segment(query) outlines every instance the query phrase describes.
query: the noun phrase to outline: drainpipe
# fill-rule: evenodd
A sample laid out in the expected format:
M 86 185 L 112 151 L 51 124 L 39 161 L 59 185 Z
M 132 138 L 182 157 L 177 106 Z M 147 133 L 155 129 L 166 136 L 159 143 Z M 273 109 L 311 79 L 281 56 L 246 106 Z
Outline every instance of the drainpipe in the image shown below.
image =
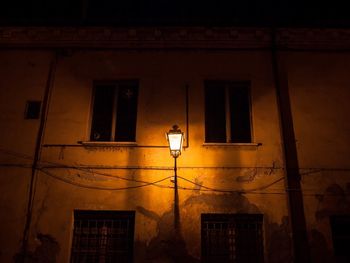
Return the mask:
M 189 116 L 189 88 L 188 84 L 186 84 L 185 89 L 185 103 L 186 119 L 186 146 L 185 144 L 184 148 L 189 148 Z
M 33 162 L 31 168 L 31 175 L 28 194 L 28 201 L 26 215 L 26 219 L 23 234 L 21 249 L 21 262 L 27 262 L 28 243 L 32 218 L 33 208 L 34 201 L 36 188 L 37 170 L 42 148 L 42 144 L 46 123 L 48 110 L 50 99 L 51 91 L 53 86 L 55 73 L 57 65 L 58 55 L 56 51 L 55 51 L 52 59 L 50 64 L 48 76 L 44 92 L 39 127 L 37 135 L 34 155 Z
M 282 148 L 284 156 L 285 174 L 285 184 L 289 210 L 289 215 L 292 234 L 294 261 L 292 262 L 303 263 L 310 262 L 310 255 L 305 218 L 302 191 L 300 182 L 301 178 L 299 171 L 299 167 L 293 121 L 289 92 L 287 73 L 282 60 L 278 53 L 277 46 L 276 33 L 275 28 L 272 28 L 271 33 L 271 54 L 273 75 L 276 89 L 276 93 L 280 122 L 282 142 Z

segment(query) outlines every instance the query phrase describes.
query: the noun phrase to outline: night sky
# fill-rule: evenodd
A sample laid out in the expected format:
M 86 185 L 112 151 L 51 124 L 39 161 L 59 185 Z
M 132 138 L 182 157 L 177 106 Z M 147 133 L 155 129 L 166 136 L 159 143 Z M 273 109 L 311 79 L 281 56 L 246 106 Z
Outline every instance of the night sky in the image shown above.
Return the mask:
M 0 25 L 5 26 L 125 26 L 269 26 L 273 25 L 284 26 L 336 27 L 350 27 L 350 13 L 344 1 L 334 0 L 325 1 L 307 0 L 248 0 L 244 1 L 230 0 L 215 0 L 211 1 L 191 0 L 99 0 L 26 0 L 3 0 L 0 9 Z

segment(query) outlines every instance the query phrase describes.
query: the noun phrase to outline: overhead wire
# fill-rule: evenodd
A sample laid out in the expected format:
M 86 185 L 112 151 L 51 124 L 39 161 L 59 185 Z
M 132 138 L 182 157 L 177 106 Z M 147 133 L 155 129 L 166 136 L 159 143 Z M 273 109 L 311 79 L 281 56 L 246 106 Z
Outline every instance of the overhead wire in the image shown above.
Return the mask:
M 157 187 L 166 188 L 174 188 L 173 186 L 159 185 L 159 183 L 173 177 L 174 176 L 169 176 L 156 181 L 151 182 L 132 178 L 128 178 L 113 174 L 97 171 L 95 169 L 105 169 L 104 167 L 100 167 L 92 169 L 79 166 L 74 166 L 48 161 L 42 161 L 40 163 L 50 165 L 45 167 L 38 167 L 37 169 L 48 175 L 61 181 L 81 187 L 100 190 L 124 190 L 144 187 L 152 185 Z M 79 183 L 62 177 L 49 172 L 45 169 L 53 169 L 56 168 L 63 168 L 68 170 L 72 169 L 95 175 L 97 175 L 133 182 L 140 183 L 140 185 L 117 188 L 113 188 L 94 186 Z M 260 192 L 285 179 L 281 177 L 274 181 L 266 185 L 251 189 L 223 189 L 205 186 L 205 185 L 197 183 L 181 176 L 176 176 L 180 179 L 199 187 L 199 189 L 178 186 L 179 189 L 184 190 L 189 190 L 193 191 L 198 190 L 205 192 L 237 193 L 244 194 L 286 194 L 287 191 L 293 191 L 296 189 L 278 189 L 279 192 Z M 331 169 L 319 168 L 302 168 L 299 170 L 310 170 L 299 174 L 304 175 L 316 173 L 324 171 L 350 171 L 350 169 L 335 168 Z M 33 160 L 31 156 L 0 148 L 0 152 L 21 158 Z M 11 166 L 27 168 L 32 166 L 25 164 L 0 164 L 0 166 Z M 311 194 L 302 193 L 306 196 L 310 196 L 321 195 L 317 193 L 309 193 Z M 260 167 L 259 168 L 272 169 L 278 169 L 275 167 Z M 234 167 L 237 168 L 258 168 L 258 167 Z M 303 191 L 312 191 L 314 190 L 303 189 Z
M 145 183 L 141 185 L 130 186 L 126 187 L 106 187 L 87 185 L 83 184 L 69 180 L 59 176 L 53 174 L 49 172 L 42 169 L 38 169 L 42 172 L 48 175 L 49 176 L 66 183 L 80 187 L 97 190 L 107 190 L 112 191 L 123 190 L 139 188 L 157 184 L 161 182 L 171 178 L 171 176 L 152 182 Z
M 198 183 L 192 181 L 183 177 L 179 176 L 176 176 L 179 178 L 192 184 L 205 189 L 208 190 L 218 192 L 232 192 L 243 193 L 252 192 L 265 189 L 283 180 L 284 178 L 285 177 L 281 177 L 269 184 L 258 188 L 250 189 L 235 190 L 227 189 L 220 189 L 208 187 Z

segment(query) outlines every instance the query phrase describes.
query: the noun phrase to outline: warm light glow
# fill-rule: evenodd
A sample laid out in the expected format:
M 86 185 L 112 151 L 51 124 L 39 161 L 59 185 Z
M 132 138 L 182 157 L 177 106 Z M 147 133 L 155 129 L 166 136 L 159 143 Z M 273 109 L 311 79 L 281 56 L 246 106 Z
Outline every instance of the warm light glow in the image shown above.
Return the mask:
M 169 145 L 171 155 L 175 158 L 179 156 L 181 154 L 183 142 L 183 132 L 181 132 L 180 128 L 179 130 L 177 125 L 174 125 L 172 130 L 169 130 L 168 134 L 167 132 L 167 138 Z
M 181 150 L 182 142 L 182 134 L 168 134 L 168 137 L 170 150 L 175 151 L 179 151 Z

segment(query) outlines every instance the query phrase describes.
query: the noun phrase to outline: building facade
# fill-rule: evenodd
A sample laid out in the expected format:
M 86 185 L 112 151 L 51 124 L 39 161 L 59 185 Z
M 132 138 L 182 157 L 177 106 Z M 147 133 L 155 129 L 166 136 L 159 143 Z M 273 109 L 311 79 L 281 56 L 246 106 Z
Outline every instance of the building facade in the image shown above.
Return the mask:
M 8 262 L 113 262 L 117 259 L 122 262 L 282 262 L 345 262 L 349 259 L 350 225 L 349 106 L 350 30 L 340 30 L 244 28 L 9 28 L 0 28 L 0 61 L 1 205 L 0 261 Z M 174 183 L 174 159 L 170 154 L 165 134 L 176 123 L 185 134 L 182 154 L 177 159 L 177 188 Z

